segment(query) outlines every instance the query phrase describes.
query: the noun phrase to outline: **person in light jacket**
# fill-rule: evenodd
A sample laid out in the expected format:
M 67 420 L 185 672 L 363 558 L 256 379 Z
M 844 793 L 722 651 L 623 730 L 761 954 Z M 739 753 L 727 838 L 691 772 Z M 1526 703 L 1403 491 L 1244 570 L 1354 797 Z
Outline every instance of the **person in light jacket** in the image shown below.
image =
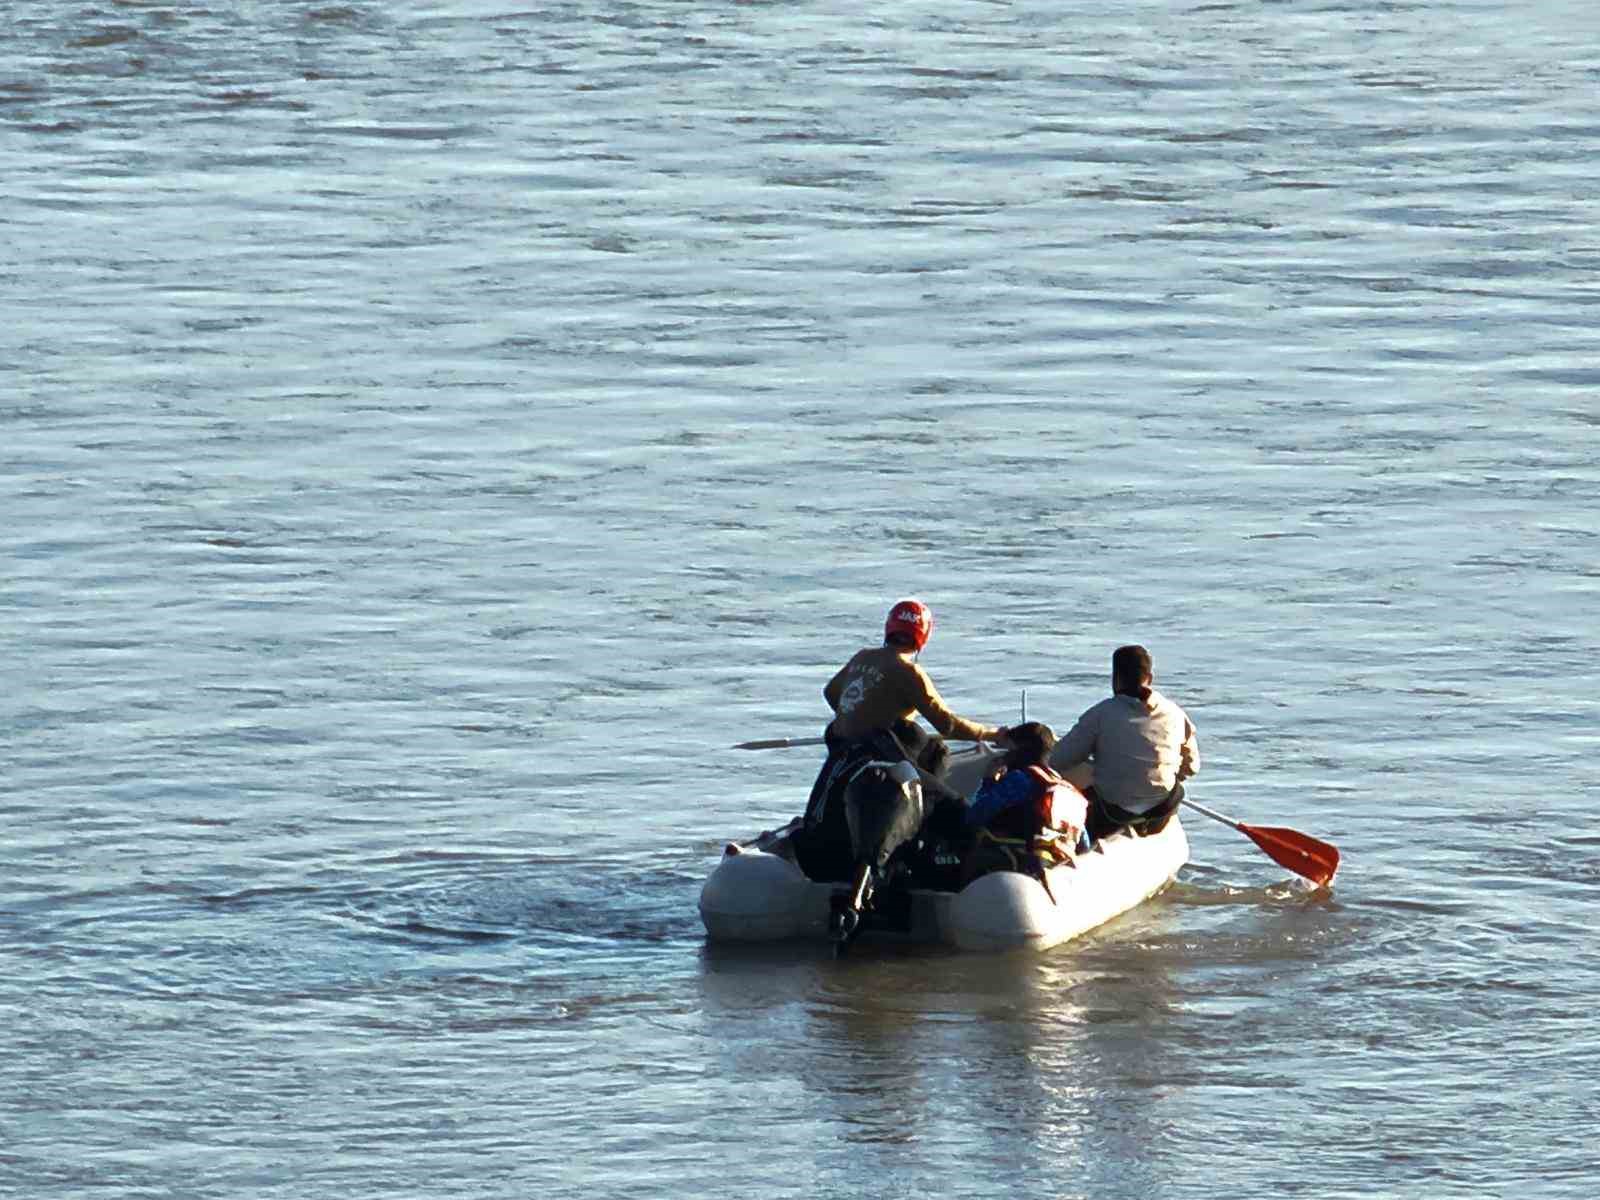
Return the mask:
M 1050 753 L 1049 766 L 1087 794 L 1090 802 L 1087 831 L 1095 841 L 1127 826 L 1142 834 L 1158 832 L 1178 807 L 1183 795 L 1182 782 L 1200 770 L 1196 729 L 1182 707 L 1153 689 L 1152 657 L 1142 645 L 1119 646 L 1112 656 L 1112 695 L 1086 710 Z

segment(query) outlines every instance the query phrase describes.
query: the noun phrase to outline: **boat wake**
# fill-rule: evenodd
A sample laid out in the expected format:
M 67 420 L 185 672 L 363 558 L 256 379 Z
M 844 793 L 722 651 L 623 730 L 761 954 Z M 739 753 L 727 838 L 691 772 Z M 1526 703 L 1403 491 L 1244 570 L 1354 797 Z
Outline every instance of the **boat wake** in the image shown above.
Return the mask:
M 1165 898 L 1170 903 L 1198 907 L 1235 905 L 1289 907 L 1313 907 L 1331 903 L 1334 894 L 1332 887 L 1318 886 L 1298 876 L 1261 886 L 1244 887 L 1189 878 L 1181 879 L 1168 890 Z

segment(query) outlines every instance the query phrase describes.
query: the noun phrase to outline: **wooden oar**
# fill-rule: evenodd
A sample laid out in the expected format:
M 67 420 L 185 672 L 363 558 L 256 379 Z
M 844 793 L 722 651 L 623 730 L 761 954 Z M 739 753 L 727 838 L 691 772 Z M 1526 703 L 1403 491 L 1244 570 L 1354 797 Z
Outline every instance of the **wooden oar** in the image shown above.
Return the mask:
M 821 736 L 809 737 L 765 739 L 736 744 L 731 748 L 739 750 L 757 750 L 822 745 L 826 744 L 826 739 Z
M 738 750 L 758 750 L 825 745 L 827 740 L 821 736 L 808 737 L 779 738 L 750 741 L 736 744 L 730 748 Z M 948 740 L 965 741 L 965 738 L 953 738 Z M 992 745 L 987 742 L 978 742 L 977 745 Z
M 1184 797 L 1182 804 L 1244 833 L 1277 863 L 1321 886 L 1327 886 L 1332 880 L 1339 866 L 1340 854 L 1335 846 L 1288 828 L 1255 826 L 1239 822 Z

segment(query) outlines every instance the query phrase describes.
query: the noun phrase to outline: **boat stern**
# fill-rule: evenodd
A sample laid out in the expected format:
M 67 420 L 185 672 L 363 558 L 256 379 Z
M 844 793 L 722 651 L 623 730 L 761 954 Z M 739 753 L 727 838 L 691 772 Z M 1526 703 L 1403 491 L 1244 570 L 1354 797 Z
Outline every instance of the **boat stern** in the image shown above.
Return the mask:
M 827 933 L 827 898 L 818 903 L 816 886 L 788 859 L 765 852 L 730 846 L 701 889 L 699 909 L 708 938 L 731 941 L 765 941 Z

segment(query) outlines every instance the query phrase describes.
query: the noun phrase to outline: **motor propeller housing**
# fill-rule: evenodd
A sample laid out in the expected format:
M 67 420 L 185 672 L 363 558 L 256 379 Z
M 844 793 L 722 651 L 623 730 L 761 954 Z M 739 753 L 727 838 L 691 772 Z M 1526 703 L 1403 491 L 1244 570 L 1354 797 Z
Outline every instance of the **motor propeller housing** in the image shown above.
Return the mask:
M 904 845 L 917 836 L 927 813 L 922 786 L 915 766 L 908 762 L 869 761 L 861 766 L 848 781 L 844 794 L 845 815 L 850 835 L 855 866 L 852 887 L 847 897 L 836 897 L 829 929 L 840 952 L 860 930 L 864 915 L 870 910 L 876 889 L 891 858 Z

